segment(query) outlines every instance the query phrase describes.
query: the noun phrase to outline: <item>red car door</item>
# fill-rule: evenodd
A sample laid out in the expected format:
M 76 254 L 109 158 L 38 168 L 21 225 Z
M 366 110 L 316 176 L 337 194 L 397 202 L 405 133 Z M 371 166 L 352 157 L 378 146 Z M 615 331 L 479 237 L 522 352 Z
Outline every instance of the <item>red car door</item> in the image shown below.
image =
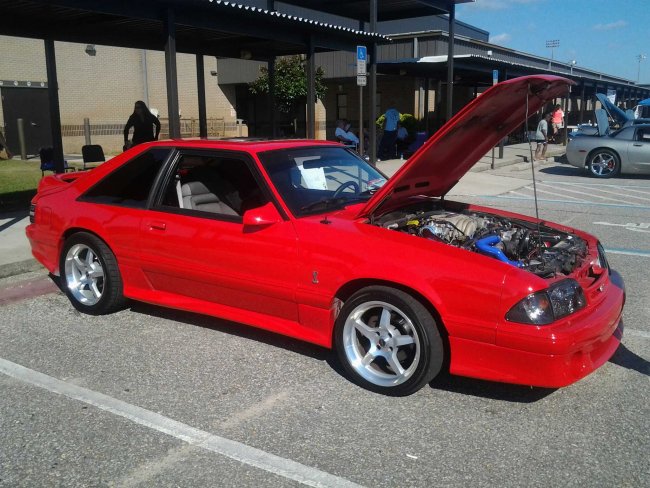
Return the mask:
M 168 305 L 196 310 L 196 301 L 184 305 L 183 300 L 188 298 L 229 308 L 231 318 L 236 310 L 258 313 L 291 321 L 298 321 L 298 309 L 295 299 L 297 276 L 297 241 L 292 223 L 287 219 L 265 226 L 244 226 L 242 216 L 247 209 L 261 206 L 272 200 L 251 160 L 239 153 L 186 151 L 180 153 L 168 178 L 162 185 L 158 199 L 142 221 L 140 244 L 142 270 L 153 288 L 176 302 Z

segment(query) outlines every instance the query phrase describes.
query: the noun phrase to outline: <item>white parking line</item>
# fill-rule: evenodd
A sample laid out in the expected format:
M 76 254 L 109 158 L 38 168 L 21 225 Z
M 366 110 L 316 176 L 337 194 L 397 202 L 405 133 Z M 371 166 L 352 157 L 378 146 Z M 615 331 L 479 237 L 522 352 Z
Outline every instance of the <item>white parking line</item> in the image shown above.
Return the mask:
M 566 188 L 565 191 L 579 194 L 588 196 L 594 198 L 600 198 L 598 199 L 613 201 L 619 203 L 635 204 L 637 202 L 632 202 L 624 201 L 620 198 L 614 198 L 596 195 L 592 193 L 583 192 L 573 189 Z M 552 188 L 556 188 L 552 185 L 544 184 L 539 184 L 541 185 L 548 186 Z M 564 195 L 567 196 L 569 195 Z
M 650 339 L 650 332 L 635 329 L 631 329 L 625 328 L 624 331 L 624 336 L 628 335 Z
M 130 420 L 135 423 L 168 435 L 187 443 L 277 475 L 293 480 L 305 485 L 315 487 L 347 487 L 351 488 L 360 486 L 350 481 L 291 460 L 268 453 L 262 450 L 203 431 L 156 413 L 97 392 L 49 376 L 4 359 L 0 358 L 0 372 L 15 379 L 82 402 Z
M 650 257 L 650 252 L 644 251 L 637 251 L 621 249 L 612 249 L 606 248 L 606 253 L 609 254 L 614 254 L 645 257 Z
M 569 198 L 580 202 L 587 203 L 587 201 L 586 200 L 575 197 L 570 196 L 565 194 L 561 194 L 541 189 L 536 190 L 540 193 L 544 193 L 564 198 Z M 534 191 L 533 187 L 528 186 L 524 188 L 526 189 Z
M 624 192 L 614 192 L 606 190 L 604 190 L 601 188 L 595 188 L 594 191 L 621 196 L 625 196 L 626 198 L 630 198 L 647 201 L 650 201 L 650 198 L 631 195 L 626 191 Z
M 626 189 L 633 188 L 637 188 L 644 189 L 650 191 L 650 186 L 639 186 L 623 184 L 613 184 L 595 183 L 573 182 L 556 181 L 548 180 L 541 180 L 541 182 L 556 185 L 581 186 L 605 187 Z

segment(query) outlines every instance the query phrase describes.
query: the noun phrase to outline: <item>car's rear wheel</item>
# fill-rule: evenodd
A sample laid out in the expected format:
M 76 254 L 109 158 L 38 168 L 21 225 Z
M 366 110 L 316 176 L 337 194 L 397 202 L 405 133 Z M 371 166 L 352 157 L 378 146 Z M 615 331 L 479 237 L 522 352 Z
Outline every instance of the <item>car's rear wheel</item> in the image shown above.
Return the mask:
M 383 286 L 372 286 L 360 290 L 346 301 L 337 319 L 335 334 L 335 345 L 339 359 L 348 376 L 356 383 L 370 390 L 387 395 L 400 396 L 412 394 L 429 382 L 440 372 L 443 362 L 443 343 L 435 319 L 422 303 L 403 291 Z
M 76 309 L 87 314 L 96 315 L 108 314 L 123 308 L 126 302 L 122 292 L 122 281 L 115 256 L 106 244 L 95 235 L 84 232 L 79 232 L 69 237 L 64 244 L 60 260 L 60 270 L 64 291 Z
M 620 159 L 616 153 L 608 149 L 598 149 L 589 156 L 587 167 L 591 175 L 600 178 L 608 178 L 616 176 L 620 171 Z

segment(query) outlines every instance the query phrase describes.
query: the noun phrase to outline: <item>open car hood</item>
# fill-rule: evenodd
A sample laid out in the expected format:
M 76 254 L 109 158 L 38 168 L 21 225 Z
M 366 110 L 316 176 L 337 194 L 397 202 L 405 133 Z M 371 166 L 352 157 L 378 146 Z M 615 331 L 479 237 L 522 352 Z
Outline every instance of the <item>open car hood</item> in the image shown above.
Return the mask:
M 621 127 L 623 127 L 625 123 L 629 121 L 631 117 L 628 117 L 624 111 L 619 108 L 608 99 L 606 95 L 598 92 L 595 96 L 600 102 L 603 107 L 611 118 L 613 120 Z
M 399 206 L 413 196 L 422 195 L 438 197 L 443 196 L 493 147 L 504 137 L 523 124 L 526 116 L 526 101 L 528 97 L 528 115 L 533 116 L 549 100 L 566 95 L 569 85 L 574 84 L 571 80 L 551 75 L 534 75 L 509 80 L 493 86 L 467 105 L 433 135 L 373 196 L 357 214 L 358 218 L 368 217 L 382 205 L 382 210 Z

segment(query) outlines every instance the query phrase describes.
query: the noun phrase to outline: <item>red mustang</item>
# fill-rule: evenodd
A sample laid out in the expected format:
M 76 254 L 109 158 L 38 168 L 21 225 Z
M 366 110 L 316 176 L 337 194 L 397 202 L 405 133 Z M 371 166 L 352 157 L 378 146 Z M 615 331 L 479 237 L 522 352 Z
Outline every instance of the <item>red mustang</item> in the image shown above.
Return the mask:
M 434 136 L 388 181 L 381 173 L 338 144 L 320 141 L 242 141 L 175 140 L 139 145 L 91 171 L 44 177 L 31 207 L 32 224 L 26 230 L 35 257 L 60 279 L 75 308 L 89 314 L 106 314 L 124 307 L 126 298 L 220 317 L 276 332 L 335 349 L 349 377 L 366 388 L 389 395 L 410 395 L 435 377 L 445 367 L 453 374 L 550 388 L 567 385 L 591 373 L 610 358 L 619 344 L 622 330 L 621 316 L 625 295 L 622 278 L 610 268 L 598 239 L 581 231 L 524 216 L 445 200 L 444 196 L 481 156 L 548 101 L 565 94 L 571 81 L 553 76 L 531 76 L 500 83 L 470 103 Z

